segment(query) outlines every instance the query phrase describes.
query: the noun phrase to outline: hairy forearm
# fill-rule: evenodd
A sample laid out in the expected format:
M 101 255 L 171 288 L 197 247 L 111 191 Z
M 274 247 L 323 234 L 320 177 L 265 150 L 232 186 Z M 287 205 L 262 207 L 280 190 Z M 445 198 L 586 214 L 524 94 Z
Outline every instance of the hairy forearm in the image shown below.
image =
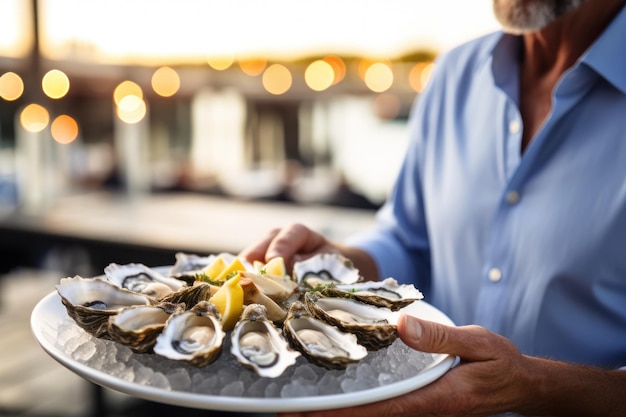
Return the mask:
M 617 370 L 605 370 L 598 368 L 570 364 L 538 358 L 529 358 L 528 379 L 527 390 L 527 397 L 518 411 L 526 415 L 577 416 L 626 416 L 626 372 Z

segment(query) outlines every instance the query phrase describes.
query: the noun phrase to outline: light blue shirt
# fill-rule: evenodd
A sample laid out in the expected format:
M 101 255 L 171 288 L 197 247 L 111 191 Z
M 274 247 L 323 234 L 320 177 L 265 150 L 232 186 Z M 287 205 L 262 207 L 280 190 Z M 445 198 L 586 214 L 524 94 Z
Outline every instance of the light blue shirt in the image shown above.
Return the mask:
M 352 241 L 373 255 L 382 277 L 393 276 L 400 281 L 415 283 L 426 295 L 425 300 L 443 311 L 458 324 L 480 324 L 511 339 L 524 353 L 611 367 L 626 365 L 626 7 L 571 69 L 565 73 L 554 91 L 552 111 L 522 156 L 520 149 L 523 126 L 519 110 L 519 75 L 520 37 L 496 33 L 465 44 L 440 57 L 426 91 L 417 100 L 410 120 L 412 136 L 394 191 L 378 215 L 378 228 Z

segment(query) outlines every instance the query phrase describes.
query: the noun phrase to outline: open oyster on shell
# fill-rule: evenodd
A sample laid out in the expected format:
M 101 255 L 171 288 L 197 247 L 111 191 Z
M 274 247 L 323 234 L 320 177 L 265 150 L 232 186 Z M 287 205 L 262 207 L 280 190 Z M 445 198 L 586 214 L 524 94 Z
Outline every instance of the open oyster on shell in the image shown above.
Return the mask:
M 201 271 L 212 263 L 216 259 L 218 255 L 213 254 L 206 256 L 179 252 L 175 254 L 175 263 L 169 271 L 169 275 L 175 278 L 182 275 L 192 275 Z
M 386 278 L 385 280 L 379 281 L 367 281 L 350 284 L 341 284 L 321 290 L 322 294 L 329 295 L 337 290 L 343 293 L 337 293 L 337 296 L 345 296 L 370 304 L 391 309 L 392 311 L 396 311 L 416 301 L 423 299 L 423 294 L 414 285 L 404 284 L 400 284 L 393 278 Z
M 144 294 L 153 298 L 158 299 L 181 289 L 187 284 L 184 281 L 168 277 L 145 265 L 138 263 L 122 264 L 110 263 L 104 270 L 107 279 L 119 287 L 138 293 Z
M 329 324 L 312 316 L 302 302 L 296 301 L 291 306 L 284 324 L 283 332 L 292 346 L 300 351 L 311 362 L 329 369 L 344 369 L 348 364 L 357 362 L 368 355 L 367 349 L 358 343 L 357 338 L 354 334 L 344 332 L 336 327 Z
M 356 336 L 361 344 L 372 350 L 378 350 L 391 344 L 398 337 L 397 330 L 397 324 L 399 313 L 391 311 L 390 309 L 369 304 L 343 296 L 326 296 L 319 292 L 307 292 L 304 296 L 306 306 L 313 316 Z
M 182 360 L 197 366 L 205 366 L 217 359 L 221 352 L 225 335 L 222 327 L 219 313 L 215 305 L 206 301 L 201 301 L 189 310 L 172 314 L 167 321 L 164 329 L 158 337 L 153 349 L 155 353 L 173 360 Z
M 167 320 L 172 314 L 185 310 L 185 304 L 166 303 L 151 305 L 132 306 L 121 309 L 118 314 L 109 317 L 108 329 L 110 338 L 114 341 L 129 347 L 136 352 L 142 353 L 150 351 L 156 342 L 157 337 L 161 334 Z
M 355 268 L 351 260 L 339 254 L 331 253 L 324 253 L 315 255 L 305 260 L 294 263 L 293 274 L 294 278 L 299 284 L 313 288 L 319 285 L 324 285 L 332 283 L 337 284 L 352 284 L 362 280 L 359 270 Z
M 159 301 L 177 304 L 184 303 L 189 309 L 201 301 L 207 301 L 218 291 L 220 287 L 208 283 L 196 281 L 193 285 L 184 287 L 161 298 Z
M 294 364 L 300 355 L 298 351 L 292 350 L 282 334 L 267 317 L 267 308 L 260 304 L 250 304 L 244 310 L 240 320 L 236 325 L 231 334 L 231 352 L 241 364 L 254 370 L 259 376 L 272 378 L 280 376 L 288 367 Z
M 63 278 L 55 288 L 60 296 L 69 316 L 75 321 L 77 325 L 93 336 L 103 338 L 109 338 L 108 329 L 109 317 L 117 314 L 122 308 L 135 305 L 151 305 L 154 301 L 146 296 L 120 288 L 106 280 L 98 278 L 84 278 L 77 275 L 72 278 Z

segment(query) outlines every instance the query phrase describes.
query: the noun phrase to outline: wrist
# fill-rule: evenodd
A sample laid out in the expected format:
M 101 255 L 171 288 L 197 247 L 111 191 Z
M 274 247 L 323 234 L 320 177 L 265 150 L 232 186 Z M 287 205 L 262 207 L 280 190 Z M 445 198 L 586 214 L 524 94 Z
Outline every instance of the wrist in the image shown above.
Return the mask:
M 520 403 L 519 412 L 532 415 L 573 416 L 617 416 L 626 415 L 626 372 L 616 370 L 612 371 L 581 365 L 570 364 L 557 361 L 534 357 L 525 357 L 528 363 L 525 397 Z

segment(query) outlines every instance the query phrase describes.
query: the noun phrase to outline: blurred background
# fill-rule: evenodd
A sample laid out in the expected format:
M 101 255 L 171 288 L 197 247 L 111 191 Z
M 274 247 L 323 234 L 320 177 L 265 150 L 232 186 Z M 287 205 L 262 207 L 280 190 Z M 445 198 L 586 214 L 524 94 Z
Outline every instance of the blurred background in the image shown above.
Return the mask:
M 279 0 L 97 0 L 0 0 L 0 295 L 0 329 L 14 336 L 1 342 L 3 364 L 0 368 L 0 415 L 120 415 L 119 396 L 95 389 L 47 357 L 30 337 L 28 318 L 33 306 L 65 275 L 98 275 L 109 262 L 141 262 L 152 265 L 172 264 L 177 251 L 200 253 L 236 252 L 259 239 L 268 229 L 299 220 L 337 240 L 372 226 L 375 209 L 382 204 L 392 185 L 407 143 L 407 117 L 412 104 L 427 83 L 437 55 L 462 42 L 497 29 L 489 0 L 318 0 L 314 2 Z M 71 392 L 76 401 L 65 400 Z

